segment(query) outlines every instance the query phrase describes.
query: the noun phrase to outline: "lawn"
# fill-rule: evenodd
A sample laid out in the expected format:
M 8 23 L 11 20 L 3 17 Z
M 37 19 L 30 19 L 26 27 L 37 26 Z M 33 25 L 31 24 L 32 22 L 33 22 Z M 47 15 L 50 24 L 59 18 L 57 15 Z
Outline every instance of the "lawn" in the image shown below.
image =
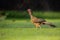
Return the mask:
M 54 20 L 50 19 L 45 19 L 50 22 L 51 22 L 57 26 L 56 28 L 52 28 L 47 25 L 42 25 L 41 27 L 43 28 L 39 29 L 41 28 L 36 29 L 32 23 L 28 20 L 16 20 L 15 22 L 11 20 L 7 20 L 3 21 L 0 22 L 0 40 L 60 40 L 60 19 L 55 19 L 57 20 L 52 19 Z

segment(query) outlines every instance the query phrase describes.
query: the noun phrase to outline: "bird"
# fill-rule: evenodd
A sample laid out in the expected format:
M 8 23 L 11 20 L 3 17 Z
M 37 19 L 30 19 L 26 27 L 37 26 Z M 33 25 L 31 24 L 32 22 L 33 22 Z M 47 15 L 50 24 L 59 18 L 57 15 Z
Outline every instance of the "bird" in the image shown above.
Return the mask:
M 31 21 L 35 26 L 37 28 L 41 28 L 42 23 L 44 25 L 49 25 L 51 27 L 57 27 L 55 25 L 50 22 L 48 22 L 44 19 L 42 18 L 38 18 L 32 15 L 32 13 L 31 9 L 27 9 L 27 11 L 30 17 Z

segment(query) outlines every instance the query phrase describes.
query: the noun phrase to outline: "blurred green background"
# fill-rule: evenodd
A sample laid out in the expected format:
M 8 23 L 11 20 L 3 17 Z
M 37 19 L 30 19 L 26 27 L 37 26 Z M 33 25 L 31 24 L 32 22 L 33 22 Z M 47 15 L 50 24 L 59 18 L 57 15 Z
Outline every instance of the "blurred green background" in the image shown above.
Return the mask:
M 0 11 L 1 15 L 3 13 L 8 15 L 5 15 L 1 17 L 0 18 L 0 27 L 3 27 L 1 28 L 5 27 L 4 28 L 6 27 L 10 28 L 8 27 L 16 27 L 20 28 L 20 27 L 24 28 L 28 27 L 29 28 L 33 27 L 32 28 L 35 26 L 30 22 L 30 17 L 28 13 L 26 12 L 28 11 L 22 11 L 13 10 L 9 11 Z M 60 12 L 55 11 L 57 12 L 53 11 L 33 11 L 32 15 L 38 18 L 44 18 L 46 21 L 51 22 L 56 25 L 57 25 L 57 29 L 60 25 Z M 46 26 L 44 27 L 42 28 L 49 28 Z M 24 27 L 25 25 L 26 27 Z
M 52 19 L 60 19 L 60 12 L 58 11 L 59 12 L 55 11 L 33 11 L 32 15 L 38 17 L 39 18 Z M 14 10 L 16 11 L 12 10 L 14 11 L 0 11 L 0 13 L 5 12 L 5 14 L 9 14 L 7 16 L 8 20 L 10 18 L 22 19 L 26 18 L 24 19 L 30 19 L 30 17 L 28 13 L 26 12 L 28 11 L 18 11 Z
M 35 16 L 39 18 L 43 18 L 47 20 L 47 21 L 52 23 L 56 25 L 56 26 L 57 27 L 53 28 L 47 25 L 41 25 L 41 30 L 40 28 L 36 29 L 34 25 L 30 22 L 30 17 L 28 13 L 26 12 L 28 11 L 0 11 L 0 13 L 4 13 L 3 12 L 8 15 L 1 16 L 0 19 L 0 40 L 60 40 L 60 12 L 56 12 L 50 11 L 46 12 L 45 10 L 45 12 L 41 11 L 33 11 L 33 16 Z

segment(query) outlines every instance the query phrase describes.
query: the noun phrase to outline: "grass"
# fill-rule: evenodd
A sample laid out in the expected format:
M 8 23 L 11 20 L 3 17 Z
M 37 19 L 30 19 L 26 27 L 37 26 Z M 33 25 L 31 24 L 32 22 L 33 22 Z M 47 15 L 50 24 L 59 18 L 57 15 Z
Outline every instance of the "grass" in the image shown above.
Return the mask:
M 60 40 L 60 19 L 53 20 L 49 19 L 45 19 L 48 21 L 54 23 L 57 27 L 55 28 L 51 28 L 46 25 L 44 26 L 43 24 L 41 30 L 40 28 L 36 29 L 32 23 L 28 20 L 16 20 L 14 23 L 12 20 L 8 20 L 2 21 L 0 23 L 0 40 Z

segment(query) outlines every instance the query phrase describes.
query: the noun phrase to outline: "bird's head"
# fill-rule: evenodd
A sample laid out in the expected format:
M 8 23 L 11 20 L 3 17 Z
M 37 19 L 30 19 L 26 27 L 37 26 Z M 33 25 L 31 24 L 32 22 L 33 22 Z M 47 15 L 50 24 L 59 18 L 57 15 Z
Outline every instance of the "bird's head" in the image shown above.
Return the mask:
M 32 14 L 31 9 L 27 9 L 27 10 L 30 16 Z
M 27 11 L 31 11 L 31 9 L 27 9 Z

